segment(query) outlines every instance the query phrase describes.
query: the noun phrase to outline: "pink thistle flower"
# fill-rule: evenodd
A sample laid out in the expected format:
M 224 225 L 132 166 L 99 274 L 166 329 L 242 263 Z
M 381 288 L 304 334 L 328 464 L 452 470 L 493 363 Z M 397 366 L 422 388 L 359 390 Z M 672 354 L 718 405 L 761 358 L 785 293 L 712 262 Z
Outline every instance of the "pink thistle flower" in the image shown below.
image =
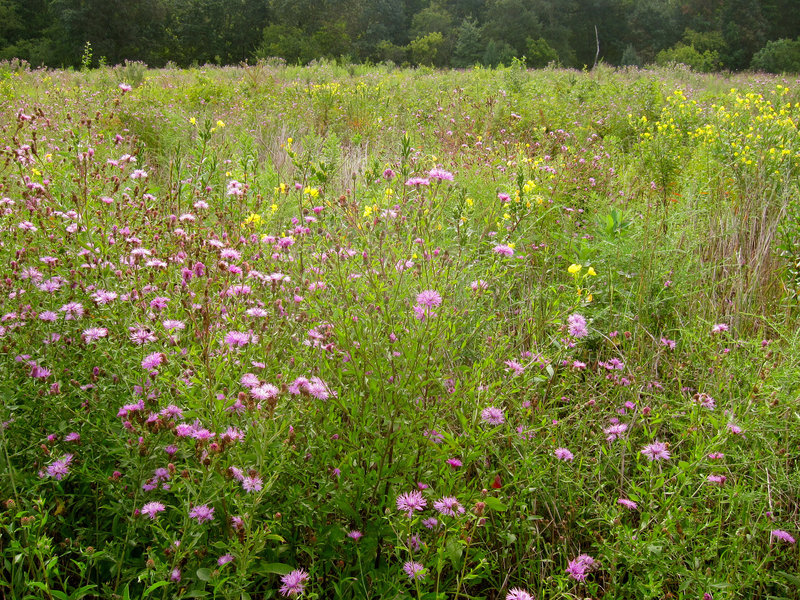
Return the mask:
M 448 516 L 456 516 L 456 514 L 464 514 L 465 510 L 455 497 L 444 497 L 434 502 L 434 507 L 440 514 Z
M 584 581 L 589 572 L 595 566 L 596 562 L 590 555 L 582 554 L 571 561 L 569 561 L 568 567 L 565 572 L 571 577 L 577 581 Z
M 493 252 L 500 255 L 505 256 L 514 256 L 514 249 L 507 245 L 498 245 L 493 248 Z
M 513 372 L 513 376 L 519 376 L 523 374 L 525 369 L 519 362 L 512 360 L 507 360 L 503 363 L 508 367 L 507 371 Z
M 108 334 L 108 328 L 103 328 L 96 327 L 92 328 L 88 328 L 82 332 L 82 337 L 85 343 L 89 344 L 107 336 Z
M 280 587 L 279 592 L 285 597 L 302 595 L 305 590 L 305 585 L 309 577 L 308 573 L 306 571 L 299 569 L 281 577 L 282 586 Z
M 194 519 L 200 524 L 212 521 L 214 513 L 214 508 L 207 505 L 200 505 L 190 509 L 189 516 Z
M 671 455 L 667 448 L 667 444 L 660 442 L 653 442 L 642 449 L 640 453 L 647 457 L 649 461 L 664 460 L 669 459 Z
M 424 307 L 431 308 L 440 306 L 442 302 L 442 298 L 438 291 L 432 290 L 426 290 L 419 293 L 416 298 L 417 304 Z
M 413 177 L 408 179 L 405 183 L 405 185 L 410 187 L 417 186 L 426 186 L 430 185 L 429 179 L 418 177 Z
M 73 454 L 66 454 L 46 467 L 46 476 L 51 477 L 57 480 L 62 480 L 69 472 L 69 466 L 73 459 Z
M 423 565 L 417 562 L 413 561 L 408 561 L 404 564 L 403 569 L 407 575 L 411 580 L 419 581 L 425 578 L 427 570 Z
M 159 513 L 165 511 L 166 509 L 162 503 L 153 501 L 155 502 L 148 502 L 141 508 L 140 513 L 147 516 L 152 520 L 156 519 Z
M 534 600 L 532 595 L 525 590 L 518 588 L 511 588 L 507 594 L 506 600 Z
M 449 181 L 453 181 L 454 177 L 453 173 L 447 171 L 439 168 L 435 168 L 429 171 L 428 175 L 431 179 L 435 179 L 440 181 L 445 180 Z
M 180 582 L 181 580 L 181 573 L 180 569 L 176 568 L 174 568 L 171 572 L 170 579 L 171 581 L 176 582 Z
M 358 541 L 362 536 L 363 538 L 363 534 L 361 531 L 357 530 L 352 530 L 347 533 L 347 537 L 355 541 Z
M 629 426 L 623 423 L 614 423 L 608 427 L 603 429 L 603 432 L 607 435 L 606 439 L 608 442 L 612 442 L 623 435 Z
M 256 492 L 261 491 L 263 487 L 263 483 L 261 478 L 255 475 L 253 476 L 248 476 L 244 477 L 242 481 L 242 485 L 243 489 L 247 492 Z
M 228 563 L 232 562 L 234 560 L 234 556 L 230 554 L 225 554 L 221 556 L 220 556 L 217 561 L 218 566 L 223 566 Z
M 787 532 L 779 529 L 775 529 L 770 532 L 771 537 L 787 542 L 791 544 L 795 544 L 796 542 L 795 538 Z
M 571 461 L 575 458 L 572 452 L 566 448 L 560 447 L 555 450 L 554 453 L 557 459 L 564 461 Z
M 730 327 L 726 324 L 722 323 L 718 323 L 713 326 L 711 330 L 712 335 L 713 334 L 717 334 L 728 331 Z
M 725 484 L 727 477 L 723 475 L 710 474 L 707 478 L 707 481 L 712 484 L 719 485 L 721 486 Z
M 427 506 L 427 502 L 419 491 L 411 491 L 398 496 L 396 503 L 397 509 L 406 513 L 410 519 L 413 515 L 414 511 L 421 511 Z
M 742 435 L 743 433 L 743 429 L 739 426 L 733 423 L 727 423 L 727 428 L 731 434 L 736 435 Z
M 696 394 L 693 398 L 695 402 L 706 408 L 710 410 L 714 410 L 715 406 L 715 400 L 709 395 L 705 393 L 699 393 L 701 394 Z
M 493 426 L 497 426 L 503 424 L 505 421 L 503 410 L 499 408 L 491 406 L 483 409 L 481 416 L 482 420 L 486 423 Z
M 456 469 L 462 467 L 463 465 L 462 461 L 457 458 L 451 458 L 446 460 L 446 461 L 450 466 L 451 468 Z
M 576 338 L 585 338 L 588 334 L 588 330 L 586 321 L 584 317 L 578 313 L 574 313 L 568 317 L 568 330 L 569 334 Z
M 471 281 L 470 286 L 471 290 L 476 292 L 488 290 L 488 283 L 480 278 L 479 280 Z
M 631 500 L 623 498 L 619 498 L 617 502 L 620 505 L 630 510 L 635 510 L 638 508 L 638 504 Z
M 159 366 L 163 363 L 166 357 L 163 353 L 152 353 L 144 358 L 141 363 L 141 367 L 149 371 Z

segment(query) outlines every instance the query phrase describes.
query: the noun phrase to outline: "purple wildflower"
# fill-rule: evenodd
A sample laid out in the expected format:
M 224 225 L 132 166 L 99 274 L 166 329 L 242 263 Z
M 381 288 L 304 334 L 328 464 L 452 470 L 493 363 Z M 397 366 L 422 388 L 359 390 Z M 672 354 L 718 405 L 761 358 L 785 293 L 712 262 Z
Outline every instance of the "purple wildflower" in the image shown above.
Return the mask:
M 417 295 L 416 300 L 417 304 L 424 307 L 431 308 L 440 306 L 442 302 L 442 298 L 438 291 L 432 290 L 424 290 Z
M 780 540 L 787 542 L 791 544 L 795 544 L 796 542 L 795 538 L 790 534 L 783 530 L 777 529 L 770 532 L 771 536 Z
M 419 581 L 425 578 L 426 572 L 426 568 L 421 564 L 417 562 L 413 561 L 408 561 L 404 564 L 403 569 L 410 579 Z
M 449 181 L 453 181 L 454 179 L 453 173 L 447 171 L 439 168 L 435 168 L 430 170 L 428 174 L 431 179 L 435 179 L 440 181 L 445 180 Z
M 557 459 L 564 461 L 571 461 L 575 458 L 572 452 L 566 448 L 560 447 L 555 450 L 554 453 Z
M 456 514 L 464 514 L 465 510 L 455 497 L 444 497 L 434 502 L 434 507 L 440 514 L 448 516 L 456 516 Z
M 667 448 L 667 444 L 660 442 L 654 442 L 642 448 L 641 453 L 647 457 L 650 461 L 663 460 L 669 459 L 671 455 Z
M 533 596 L 525 590 L 518 588 L 513 588 L 507 593 L 506 600 L 533 600 Z
M 574 313 L 568 317 L 568 330 L 569 334 L 576 338 L 582 338 L 588 336 L 588 330 L 586 321 L 584 317 L 578 313 Z
M 481 413 L 481 417 L 484 422 L 490 425 L 497 426 L 503 424 L 505 420 L 503 409 L 491 406 L 483 409 Z
M 152 520 L 156 519 L 158 513 L 163 512 L 166 510 L 164 505 L 162 503 L 153 501 L 155 502 L 148 502 L 141 508 L 140 513 L 147 516 Z
M 301 569 L 293 571 L 290 573 L 281 577 L 282 586 L 278 591 L 284 596 L 297 596 L 304 593 L 304 587 L 309 577 L 308 573 Z
M 419 491 L 412 491 L 399 495 L 396 501 L 397 509 L 403 512 L 406 512 L 410 519 L 413 515 L 414 511 L 421 511 L 428 503 Z
M 565 572 L 571 577 L 577 581 L 584 581 L 588 573 L 594 566 L 596 562 L 592 557 L 586 554 L 582 554 L 571 561 L 569 561 L 568 567 Z
M 200 505 L 191 509 L 189 513 L 189 517 L 196 519 L 198 523 L 203 524 L 201 523 L 212 521 L 214 513 L 214 508 L 207 505 Z

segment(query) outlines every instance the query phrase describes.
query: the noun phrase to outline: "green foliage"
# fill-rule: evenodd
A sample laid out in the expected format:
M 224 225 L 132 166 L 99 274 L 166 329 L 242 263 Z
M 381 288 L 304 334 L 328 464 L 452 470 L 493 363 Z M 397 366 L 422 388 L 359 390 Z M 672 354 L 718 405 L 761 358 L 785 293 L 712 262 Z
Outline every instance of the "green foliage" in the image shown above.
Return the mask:
M 672 48 L 660 51 L 656 57 L 656 63 L 662 66 L 673 64 L 683 64 L 698 72 L 704 73 L 708 73 L 719 70 L 723 66 L 720 57 L 719 52 L 710 50 L 702 52 L 691 45 L 687 45 L 679 43 Z
M 527 50 L 525 55 L 527 64 L 534 68 L 541 68 L 558 61 L 558 54 L 556 50 L 549 45 L 547 41 L 542 38 L 534 39 L 527 39 Z
M 504 598 L 517 587 L 537 598 L 796 597 L 798 549 L 778 529 L 797 538 L 797 413 L 800 163 L 798 90 L 772 75 L 711 77 L 683 69 L 532 70 L 513 57 L 503 70 L 362 67 L 320 59 L 305 68 L 267 60 L 248 66 L 147 70 L 142 62 L 75 72 L 30 69 L 22 62 L 0 64 L 0 130 L 6 167 L 1 216 L 3 252 L 0 384 L 0 596 L 12 598 L 278 598 L 283 577 L 303 568 L 306 598 Z M 580 582 L 566 570 L 582 554 L 596 561 Z M 397 498 L 416 490 L 426 506 L 402 511 Z M 403 570 L 407 561 L 420 563 L 426 577 L 415 582 Z M 411 51 L 413 44 L 388 36 L 384 48 Z M 210 521 L 191 516 L 202 506 L 215 510 Z
M 751 68 L 758 71 L 773 73 L 800 73 L 800 37 L 797 40 L 783 39 L 767 42 L 766 46 L 757 52 L 753 57 Z
M 463 68 L 472 66 L 480 62 L 484 49 L 480 28 L 475 20 L 471 18 L 468 18 L 463 20 L 457 31 L 457 35 L 456 42 L 453 54 L 452 66 L 459 68 Z
M 408 48 L 411 60 L 415 64 L 432 66 L 440 64 L 440 57 L 444 44 L 444 38 L 442 33 L 438 32 L 434 32 L 418 38 L 410 42 Z

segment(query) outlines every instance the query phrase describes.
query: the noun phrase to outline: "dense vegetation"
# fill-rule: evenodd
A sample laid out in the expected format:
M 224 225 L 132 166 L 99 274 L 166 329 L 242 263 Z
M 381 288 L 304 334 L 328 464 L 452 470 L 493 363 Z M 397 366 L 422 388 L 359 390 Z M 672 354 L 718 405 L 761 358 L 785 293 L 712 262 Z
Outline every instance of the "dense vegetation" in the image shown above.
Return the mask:
M 702 71 L 755 69 L 779 72 L 800 70 L 800 14 L 795 0 L 138 0 L 0 0 L 0 59 L 22 58 L 35 66 L 43 64 L 56 67 L 122 63 L 126 60 L 141 60 L 152 66 L 219 64 L 237 64 L 259 58 L 280 57 L 293 64 L 321 58 L 456 67 L 509 65 L 513 57 L 526 57 L 528 66 L 539 67 L 554 62 L 566 67 L 592 66 L 599 59 L 614 66 L 680 62 Z
M 800 287 L 800 88 L 774 77 L 707 77 L 682 69 L 648 71 L 485 69 L 445 72 L 317 63 L 311 67 L 257 66 L 147 71 L 138 63 L 71 73 L 0 65 L 0 486 L 0 596 L 7 598 L 343 598 L 512 599 L 799 598 L 800 474 L 798 291 Z

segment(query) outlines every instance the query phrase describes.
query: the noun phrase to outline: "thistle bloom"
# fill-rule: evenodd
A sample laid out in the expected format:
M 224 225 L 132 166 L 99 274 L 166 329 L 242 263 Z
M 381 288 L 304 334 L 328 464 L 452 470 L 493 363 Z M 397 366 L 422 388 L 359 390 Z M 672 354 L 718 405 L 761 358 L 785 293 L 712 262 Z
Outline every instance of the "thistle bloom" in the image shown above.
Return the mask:
M 514 256 L 514 249 L 507 245 L 498 245 L 493 248 L 493 252 L 494 252 L 503 256 Z
M 189 515 L 192 518 L 196 519 L 198 523 L 202 524 L 202 523 L 211 521 L 213 520 L 214 508 L 206 505 L 199 505 L 190 510 Z
M 482 410 L 481 416 L 482 420 L 487 424 L 495 426 L 503 424 L 505 421 L 504 415 L 502 409 L 495 407 L 491 406 L 486 408 Z
M 442 298 L 438 291 L 432 290 L 426 290 L 419 293 L 416 298 L 417 304 L 424 307 L 431 308 L 440 306 L 442 302 Z
M 791 544 L 795 544 L 796 542 L 795 538 L 787 532 L 783 530 L 778 529 L 770 531 L 771 536 L 780 540 L 785 541 Z
M 586 320 L 582 315 L 576 313 L 568 316 L 568 330 L 569 334 L 576 338 L 582 338 L 588 336 L 588 330 Z
M 667 443 L 655 442 L 644 447 L 640 452 L 644 455 L 651 461 L 662 460 L 666 460 L 670 458 L 670 453 L 667 449 Z
M 533 596 L 525 590 L 518 588 L 513 588 L 509 590 L 505 600 L 533 600 Z
M 222 566 L 234 560 L 234 556 L 230 554 L 225 554 L 221 556 L 220 556 L 217 561 L 218 566 Z
M 163 512 L 166 510 L 164 505 L 159 502 L 148 502 L 141 508 L 140 513 L 147 516 L 152 520 L 156 519 L 158 513 Z
M 403 512 L 406 512 L 410 519 L 413 515 L 414 511 L 421 511 L 428 503 L 419 491 L 412 491 L 399 495 L 396 501 L 397 509 Z
M 573 453 L 566 448 L 560 447 L 555 450 L 554 453 L 557 459 L 564 461 L 573 461 L 574 457 Z
M 418 177 L 414 177 L 409 179 L 405 183 L 405 185 L 410 187 L 413 186 L 428 186 L 430 183 L 429 179 Z
M 439 168 L 433 168 L 428 174 L 431 179 L 435 179 L 440 181 L 445 180 L 449 181 L 453 181 L 454 177 L 453 173 L 447 171 Z
M 620 505 L 630 510 L 634 510 L 638 508 L 637 503 L 631 500 L 623 498 L 619 498 L 617 502 Z
M 147 370 L 151 370 L 159 366 L 163 363 L 165 359 L 164 354 L 160 353 L 152 353 L 143 359 L 141 363 L 142 368 Z
M 586 554 L 582 554 L 569 562 L 566 572 L 568 575 L 577 581 L 584 581 L 589 572 L 594 566 L 596 562 L 592 557 Z
M 413 561 L 408 561 L 404 564 L 403 569 L 410 579 L 419 581 L 425 578 L 426 572 L 426 568 L 421 564 L 417 562 Z
M 280 587 L 279 591 L 282 595 L 287 597 L 300 595 L 304 593 L 304 588 L 309 576 L 307 572 L 301 569 L 293 571 L 290 573 L 281 577 L 282 586 Z
M 465 510 L 455 497 L 444 497 L 434 502 L 434 508 L 441 514 L 448 516 L 456 516 L 456 514 L 464 514 Z

